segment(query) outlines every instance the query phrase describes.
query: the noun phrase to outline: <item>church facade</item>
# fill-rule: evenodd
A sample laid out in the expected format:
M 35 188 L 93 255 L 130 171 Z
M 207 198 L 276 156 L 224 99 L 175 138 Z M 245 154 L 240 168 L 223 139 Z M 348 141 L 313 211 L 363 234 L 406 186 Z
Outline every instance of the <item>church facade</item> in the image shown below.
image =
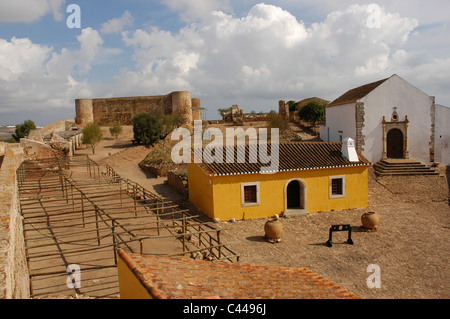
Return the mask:
M 329 104 L 326 109 L 326 124 L 322 126 L 320 136 L 323 141 L 338 142 L 344 137 L 350 137 L 355 140 L 357 150 L 372 163 L 376 163 L 383 159 L 413 159 L 428 165 L 437 162 L 443 165 L 450 165 L 449 153 L 450 133 L 448 124 L 450 119 L 450 109 L 440 105 L 436 105 L 434 97 L 428 95 L 397 75 L 352 89 L 348 91 Z

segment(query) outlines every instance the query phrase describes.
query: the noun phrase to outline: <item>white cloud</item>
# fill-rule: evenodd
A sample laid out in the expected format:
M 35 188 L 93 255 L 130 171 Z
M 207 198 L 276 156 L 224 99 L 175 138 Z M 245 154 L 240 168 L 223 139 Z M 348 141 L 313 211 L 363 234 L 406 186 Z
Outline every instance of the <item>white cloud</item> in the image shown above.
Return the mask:
M 276 108 L 278 99 L 299 99 L 316 96 L 331 100 L 353 87 L 397 74 L 430 95 L 436 95 L 438 103 L 449 104 L 442 101 L 450 101 L 449 85 L 450 61 L 448 54 L 435 55 L 432 49 L 441 42 L 440 52 L 444 52 L 447 27 L 421 30 L 418 20 L 381 6 L 382 22 L 380 29 L 367 26 L 367 5 L 353 5 L 332 11 L 317 22 L 306 25 L 301 18 L 278 6 L 262 4 L 254 5 L 243 17 L 235 17 L 227 8 L 220 10 L 220 2 L 167 0 L 166 4 L 183 14 L 188 23 L 178 31 L 167 31 L 155 26 L 147 29 L 124 30 L 126 14 L 114 22 L 110 21 L 103 25 L 103 32 L 121 32 L 123 45 L 132 51 L 133 64 L 116 72 L 113 84 L 90 83 L 88 79 L 92 65 L 104 60 L 106 55 L 121 52 L 116 48 L 108 49 L 103 47 L 103 40 L 98 31 L 88 28 L 83 30 L 77 38 L 80 45 L 78 50 L 63 49 L 58 52 L 50 47 L 33 43 L 27 39 L 0 40 L 0 112 L 11 105 L 20 108 L 65 105 L 73 109 L 73 99 L 81 97 L 162 94 L 179 90 L 189 90 L 193 96 L 202 98 L 202 105 L 209 109 L 208 117 L 217 116 L 217 108 L 239 103 L 245 110 L 267 111 L 269 106 Z M 199 12 L 207 12 L 207 18 L 200 18 Z M 425 51 L 422 43 L 427 43 Z
M 378 75 L 383 76 L 395 70 L 390 70 L 393 50 L 402 46 L 417 25 L 417 21 L 383 11 L 383 25 L 381 29 L 370 29 L 367 25 L 367 6 L 354 5 L 330 13 L 324 21 L 313 24 L 308 28 L 289 12 L 273 5 L 257 4 L 251 8 L 246 16 L 239 18 L 220 11 L 213 12 L 209 19 L 199 23 L 189 24 L 176 34 L 156 28 L 123 33 L 123 42 L 135 49 L 134 58 L 138 71 L 129 70 L 126 76 L 141 77 L 143 83 L 154 85 L 158 83 L 161 89 L 171 90 L 186 89 L 177 87 L 168 87 L 175 82 L 182 83 L 199 94 L 207 94 L 217 97 L 234 95 L 236 99 L 260 96 L 300 96 L 325 88 L 324 94 L 331 94 L 326 89 L 331 87 L 323 83 L 337 81 L 342 77 L 358 77 L 363 81 Z
M 80 96 L 91 96 L 93 92 L 93 85 L 86 80 L 86 76 L 95 60 L 102 51 L 103 41 L 98 32 L 90 28 L 82 29 L 80 34 L 77 38 L 80 46 L 78 50 L 63 49 L 59 52 L 55 52 L 54 48 L 34 43 L 28 38 L 13 38 L 9 41 L 4 39 L 0 39 L 0 94 L 2 98 L 0 102 L 0 115 L 15 112 L 22 115 L 31 112 L 40 112 L 44 118 L 51 117 L 55 109 L 65 109 L 68 114 L 73 110 L 73 101 Z M 82 78 L 77 82 L 76 77 Z
M 376 4 L 385 8 L 387 12 L 415 19 L 422 25 L 442 23 L 448 22 L 448 12 L 450 12 L 450 2 L 447 0 L 433 0 L 426 3 L 422 0 L 410 0 L 406 1 L 402 0 L 357 0 L 305 0 L 300 1 L 296 0 L 277 0 L 272 2 L 282 7 L 285 6 L 290 8 L 291 11 L 302 12 L 307 17 L 314 16 L 316 17 L 325 16 L 330 12 L 336 11 L 352 5 L 356 3 L 360 5 Z M 246 0 L 231 0 L 234 2 L 240 2 Z
M 28 39 L 20 39 L 13 37 L 10 42 L 0 38 L 0 79 L 7 81 L 16 81 L 23 75 L 32 72 L 43 72 L 43 66 L 53 49 L 50 47 L 34 44 Z
M 77 38 L 80 44 L 80 50 L 70 50 L 63 48 L 59 54 L 55 52 L 52 53 L 52 57 L 46 65 L 48 74 L 52 76 L 70 76 L 74 71 L 82 75 L 86 74 L 91 68 L 92 62 L 99 52 L 103 41 L 98 32 L 89 27 L 85 29 L 82 29 L 81 34 Z
M 220 102 L 232 104 L 243 103 L 254 109 L 266 110 L 268 104 L 275 105 L 278 99 L 300 99 L 312 96 L 319 96 L 331 100 L 353 87 L 390 76 L 395 73 L 410 81 L 431 95 L 437 94 L 427 90 L 432 85 L 445 95 L 444 84 L 437 83 L 437 78 L 448 86 L 448 75 L 436 76 L 432 74 L 450 68 L 450 59 L 432 58 L 418 50 L 405 49 L 419 24 L 417 20 L 390 12 L 381 6 L 381 28 L 371 28 L 368 24 L 369 13 L 366 5 L 353 5 L 331 12 L 321 21 L 308 26 L 289 12 L 273 5 L 257 4 L 243 17 L 236 17 L 222 11 L 215 11 L 206 19 L 189 24 L 176 33 L 154 28 L 123 33 L 123 40 L 125 44 L 134 48 L 134 58 L 137 71 L 129 70 L 117 78 L 123 93 L 138 86 L 141 92 L 169 92 L 173 90 L 191 90 L 193 95 L 201 97 L 211 107 L 210 115 L 216 115 L 215 108 L 226 106 Z
M 55 20 L 60 21 L 64 16 L 62 13 L 62 6 L 65 2 L 65 0 L 2 0 L 0 3 L 0 22 L 23 22 L 30 23 L 38 20 L 48 13 L 52 12 Z
M 114 34 L 121 33 L 124 29 L 124 28 L 132 25 L 133 21 L 133 17 L 129 11 L 125 11 L 123 15 L 119 18 L 115 18 L 110 20 L 102 25 L 102 27 L 100 31 L 102 33 L 107 34 L 116 33 Z
M 217 11 L 224 11 L 228 12 L 232 9 L 228 0 L 194 0 L 196 1 L 188 0 L 163 0 L 163 3 L 173 10 L 179 12 L 181 18 L 185 21 L 190 22 L 198 20 L 202 20 L 206 19 L 210 16 L 212 12 Z

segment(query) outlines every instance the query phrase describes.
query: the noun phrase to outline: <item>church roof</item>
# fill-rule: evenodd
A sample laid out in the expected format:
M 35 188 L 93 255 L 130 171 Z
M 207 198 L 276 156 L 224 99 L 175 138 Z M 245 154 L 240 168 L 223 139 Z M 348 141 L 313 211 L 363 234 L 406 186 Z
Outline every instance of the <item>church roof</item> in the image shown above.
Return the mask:
M 383 83 L 390 78 L 386 78 L 386 79 L 381 80 L 364 85 L 350 90 L 345 93 L 329 104 L 328 103 L 327 107 L 331 107 L 346 104 L 353 103 L 364 97 L 374 90 Z

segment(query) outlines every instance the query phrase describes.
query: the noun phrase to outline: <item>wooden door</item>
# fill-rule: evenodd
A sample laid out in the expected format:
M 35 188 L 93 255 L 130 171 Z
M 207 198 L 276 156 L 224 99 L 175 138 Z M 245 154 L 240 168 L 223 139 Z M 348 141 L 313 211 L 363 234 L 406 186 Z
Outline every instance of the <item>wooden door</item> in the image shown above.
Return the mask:
M 402 132 L 398 129 L 393 129 L 388 132 L 387 137 L 387 157 L 390 158 L 403 158 L 404 156 L 404 137 Z

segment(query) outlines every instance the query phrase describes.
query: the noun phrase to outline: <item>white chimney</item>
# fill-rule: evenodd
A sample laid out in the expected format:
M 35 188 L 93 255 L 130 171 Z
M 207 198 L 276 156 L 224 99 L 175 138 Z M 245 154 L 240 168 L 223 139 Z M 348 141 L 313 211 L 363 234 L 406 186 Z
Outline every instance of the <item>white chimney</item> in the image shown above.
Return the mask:
M 342 147 L 341 151 L 344 157 L 345 157 L 351 162 L 358 162 L 359 160 L 359 158 L 356 152 L 356 150 L 354 140 L 348 137 L 342 140 Z

